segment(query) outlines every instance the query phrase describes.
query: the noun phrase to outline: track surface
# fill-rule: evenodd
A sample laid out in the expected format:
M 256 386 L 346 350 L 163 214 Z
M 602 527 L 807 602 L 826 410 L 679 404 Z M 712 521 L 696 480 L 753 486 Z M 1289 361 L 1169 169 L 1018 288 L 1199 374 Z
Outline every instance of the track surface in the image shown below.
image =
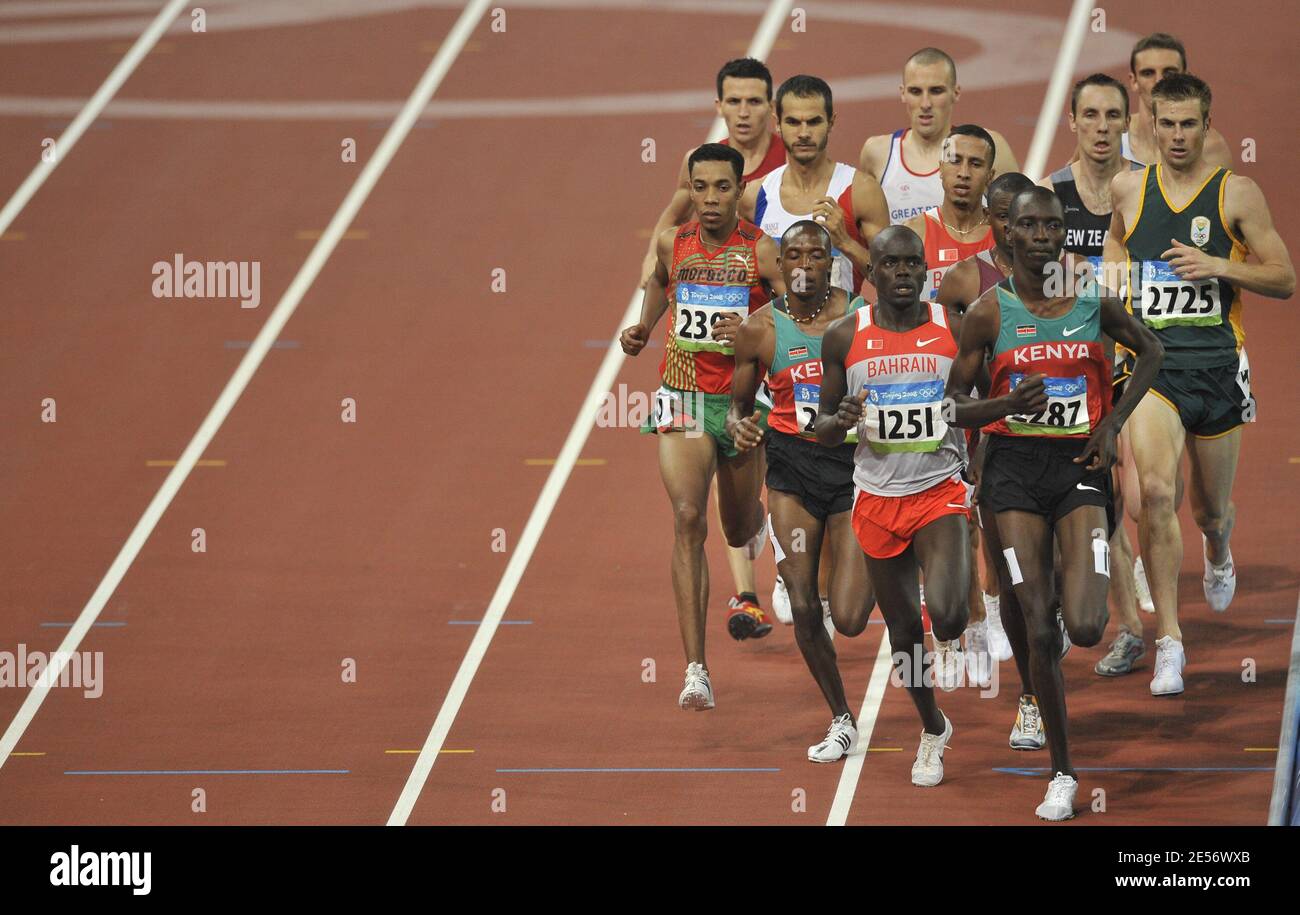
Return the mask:
M 671 185 L 681 151 L 702 139 L 715 68 L 747 47 L 764 4 L 725 13 L 511 7 L 504 34 L 481 23 L 436 96 L 441 102 L 701 89 L 702 107 L 667 113 L 436 119 L 414 129 L 300 307 L 204 457 L 167 512 L 101 616 L 80 648 L 104 653 L 103 697 L 55 688 L 0 771 L 0 823 L 380 823 L 387 819 L 508 559 L 491 548 L 496 528 L 513 547 L 549 469 L 527 461 L 556 457 L 632 287 L 648 227 Z M 3 426 L 0 650 L 55 650 L 168 471 L 145 462 L 177 458 L 311 247 L 298 233 L 323 229 L 362 166 L 339 161 L 342 139 L 355 137 L 362 164 L 388 122 L 364 115 L 282 120 L 125 118 L 108 109 L 0 240 Z M 621 427 L 595 430 L 575 468 L 447 739 L 410 819 L 410 823 L 824 823 L 842 771 L 805 762 L 827 716 L 788 630 L 739 646 L 725 636 L 726 567 L 716 535 L 710 542 L 714 587 L 709 659 L 720 706 L 705 716 L 676 710 L 682 663 L 667 576 L 672 524 L 649 440 Z M 1228 615 L 1211 618 L 1200 593 L 1198 539 L 1189 522 L 1181 593 L 1190 666 L 1185 696 L 1160 702 L 1148 696 L 1149 660 L 1134 677 L 1106 682 L 1090 674 L 1098 652 L 1076 649 L 1065 662 L 1077 766 L 1228 771 L 1085 771 L 1080 804 L 1102 788 L 1107 809 L 1078 823 L 1263 823 L 1274 755 L 1278 735 L 1289 626 L 1300 576 L 1292 543 L 1299 406 L 1287 396 L 1294 373 L 1285 304 L 1253 301 L 1246 319 L 1261 421 L 1247 432 L 1237 490 L 1239 593 Z M 127 82 L 118 100 L 405 100 L 459 11 L 449 4 L 298 25 L 224 32 L 214 3 L 205 35 L 174 29 Z M 943 788 L 921 793 L 907 781 L 919 727 L 903 691 L 887 689 L 848 823 L 1028 823 L 1043 780 L 996 769 L 1048 765 L 1046 756 L 1006 749 L 1016 690 L 1010 662 L 998 698 L 963 689 L 942 700 L 957 728 Z M 1296 72 L 1282 4 L 1249 4 L 1268 30 L 1223 24 L 1220 5 L 1196 1 L 1110 11 L 1109 31 L 1178 33 L 1215 91 L 1215 124 L 1234 146 L 1253 137 L 1259 161 L 1239 168 L 1262 184 L 1284 239 L 1297 239 L 1299 196 L 1286 171 L 1289 119 L 1258 93 L 1258 75 Z M 963 63 L 980 41 L 943 35 L 920 15 L 892 28 L 826 22 L 811 4 L 806 34 L 783 31 L 769 60 L 777 80 L 801 70 L 841 81 L 875 70 L 891 78 L 910 49 L 939 42 Z M 125 37 L 0 46 L 5 95 L 86 99 L 144 24 Z M 259 260 L 262 306 L 243 310 L 233 300 L 153 298 L 151 266 L 179 252 L 194 260 Z M 1034 81 L 964 92 L 957 113 L 1003 131 L 1023 161 L 1048 75 Z M 0 187 L 11 193 L 67 117 L 0 115 Z M 884 98 L 839 103 L 831 152 L 852 162 L 864 136 L 897 127 L 902 106 Z M 872 625 L 861 639 L 836 641 L 852 705 L 860 703 L 884 626 Z M 67 775 L 110 770 L 347 770 L 336 774 Z M 623 366 L 628 391 L 653 390 L 657 351 Z M 1029 11 L 1064 22 L 1069 4 L 976 2 L 962 7 Z M 516 772 L 547 769 L 757 769 L 762 771 Z M 7 726 L 26 691 L 1 689 L 0 717 Z M 342 398 L 356 398 L 357 423 L 340 422 Z M 38 421 L 45 397 L 57 399 L 57 423 Z M 1049 163 L 1066 159 L 1071 141 L 1062 129 Z M 656 139 L 658 162 L 641 162 L 643 138 Z M 508 275 L 504 294 L 489 289 L 495 267 Z M 207 552 L 190 549 L 196 527 L 206 530 Z M 206 791 L 206 813 L 193 812 L 193 788 Z M 356 661 L 356 683 L 342 682 L 344 659 Z M 1257 681 L 1242 683 L 1245 658 L 1257 664 Z M 760 588 L 770 592 L 772 565 L 761 562 Z M 1102 40 L 1090 35 L 1079 69 Z

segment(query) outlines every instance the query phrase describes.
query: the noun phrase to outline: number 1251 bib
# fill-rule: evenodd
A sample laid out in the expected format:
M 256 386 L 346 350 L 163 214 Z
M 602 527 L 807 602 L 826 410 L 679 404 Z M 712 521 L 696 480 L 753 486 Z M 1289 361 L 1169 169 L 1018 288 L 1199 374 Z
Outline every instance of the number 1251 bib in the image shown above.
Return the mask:
M 680 283 L 676 287 L 675 331 L 677 347 L 689 351 L 707 351 L 733 355 L 735 349 L 713 339 L 711 333 L 714 325 L 723 315 L 734 314 L 744 319 L 748 312 L 749 288 L 744 286 L 716 286 Z
M 930 381 L 868 385 L 864 416 L 860 428 L 871 448 L 878 453 L 899 452 L 932 452 L 937 450 L 946 434 L 948 426 L 943 417 L 942 403 L 945 384 L 942 379 Z

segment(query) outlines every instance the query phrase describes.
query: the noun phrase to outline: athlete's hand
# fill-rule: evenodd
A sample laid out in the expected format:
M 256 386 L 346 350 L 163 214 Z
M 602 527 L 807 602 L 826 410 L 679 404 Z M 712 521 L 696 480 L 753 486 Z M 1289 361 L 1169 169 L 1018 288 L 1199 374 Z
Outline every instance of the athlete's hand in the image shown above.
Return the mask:
M 841 399 L 835 417 L 836 422 L 839 427 L 847 431 L 856 427 L 863 417 L 865 400 L 867 395 L 865 389 L 855 395 L 847 395 Z
M 644 348 L 648 341 L 649 332 L 643 323 L 638 323 L 623 330 L 620 335 L 620 344 L 625 354 L 631 356 L 635 356 Z
M 752 415 L 733 423 L 728 424 L 727 430 L 738 452 L 744 453 L 756 447 L 761 443 L 763 436 L 763 431 L 759 423 L 761 416 L 760 411 L 755 410 Z
M 1043 412 L 1047 407 L 1048 399 L 1045 391 L 1044 374 L 1038 373 L 1025 378 L 1011 391 L 1006 396 L 1006 401 L 1010 409 L 1009 415 L 1025 415 Z
M 1102 421 L 1093 432 L 1080 455 L 1073 459 L 1074 464 L 1087 463 L 1086 469 L 1090 471 L 1102 469 L 1109 470 L 1115 462 L 1117 454 L 1117 430 L 1108 422 Z
M 729 346 L 733 345 L 743 319 L 740 315 L 733 313 L 724 313 L 712 326 L 711 335 L 714 340 Z
M 814 204 L 811 218 L 826 228 L 830 235 L 833 243 L 838 247 L 842 247 L 848 240 L 848 235 L 845 228 L 844 215 L 839 203 L 832 197 L 820 197 Z
M 1223 271 L 1223 259 L 1212 256 L 1197 248 L 1182 243 L 1171 238 L 1172 247 L 1164 252 L 1161 256 L 1181 279 L 1193 281 L 1212 279 L 1221 275 Z

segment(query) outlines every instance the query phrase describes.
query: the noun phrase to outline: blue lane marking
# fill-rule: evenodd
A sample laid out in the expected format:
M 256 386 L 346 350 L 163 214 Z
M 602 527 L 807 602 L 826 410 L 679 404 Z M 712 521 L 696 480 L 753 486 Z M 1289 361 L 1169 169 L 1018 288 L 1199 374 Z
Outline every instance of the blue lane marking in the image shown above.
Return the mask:
M 1267 624 L 1284 624 L 1289 625 L 1295 623 L 1294 619 L 1287 618 L 1285 619 L 1269 619 L 1263 620 Z
M 62 774 L 76 776 L 105 776 L 124 775 L 128 776 L 195 775 L 300 775 L 323 774 L 350 774 L 350 770 L 342 769 L 280 769 L 258 770 L 253 769 L 243 770 L 198 770 L 67 770 Z
M 483 620 L 449 620 L 447 624 L 454 625 L 480 625 Z M 532 620 L 501 620 L 498 625 L 532 625 Z
M 251 345 L 252 341 L 246 340 L 228 340 L 223 342 L 226 349 L 248 349 Z M 273 342 L 271 348 L 276 349 L 296 349 L 301 347 L 300 341 L 286 340 Z
M 128 623 L 120 621 L 104 621 L 102 622 L 95 622 L 90 625 L 93 627 L 124 627 Z M 39 626 L 49 628 L 70 628 L 75 624 L 72 622 L 42 622 Z
M 727 767 L 715 768 L 685 768 L 609 767 L 605 768 L 497 768 L 496 773 L 726 773 L 749 772 L 779 772 L 780 768 L 731 768 Z
M 1230 767 L 1076 767 L 1076 771 L 1083 772 L 1274 772 L 1273 767 Z M 994 767 L 993 771 L 1000 773 L 1027 776 L 1036 776 L 1053 771 L 1050 767 Z

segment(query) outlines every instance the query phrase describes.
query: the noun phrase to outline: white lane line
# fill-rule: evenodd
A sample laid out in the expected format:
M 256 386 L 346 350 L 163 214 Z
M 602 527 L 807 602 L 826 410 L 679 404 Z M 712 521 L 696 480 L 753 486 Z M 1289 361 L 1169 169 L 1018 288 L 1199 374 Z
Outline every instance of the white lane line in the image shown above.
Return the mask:
M 1296 808 L 1300 801 L 1293 793 L 1296 767 L 1297 730 L 1300 726 L 1300 600 L 1298 600 L 1295 627 L 1293 632 L 1280 735 L 1276 760 L 1274 786 L 1271 798 L 1268 822 L 1270 826 L 1287 826 L 1289 810 Z
M 845 760 L 841 775 L 826 823 L 827 826 L 844 826 L 851 806 L 863 765 L 865 761 L 879 710 L 888 684 L 891 665 L 891 645 L 887 628 L 881 632 L 881 640 L 857 722 L 859 737 L 858 749 Z
M 613 386 L 625 357 L 617 342 L 620 331 L 637 319 L 643 294 L 638 290 L 632 294 L 604 358 L 581 406 L 558 457 L 531 512 L 521 536 L 474 637 L 460 665 L 405 785 L 388 819 L 388 826 L 405 825 L 435 763 L 484 656 L 519 583 L 578 457 L 591 431 L 603 394 Z M 764 59 L 770 51 L 789 13 L 793 0 L 771 0 L 745 56 Z M 712 124 L 705 138 L 724 136 L 725 125 L 719 116 Z
M 43 683 L 54 682 L 129 569 L 161 517 L 234 406 L 286 324 L 401 145 L 489 6 L 489 0 L 471 0 L 456 22 L 411 95 L 381 141 L 211 409 L 160 488 L 60 646 Z M 50 685 L 34 686 L 0 740 L 0 768 L 4 765 L 49 692 Z
M 1051 76 L 1025 162 L 1024 174 L 1036 183 L 1042 176 L 1070 86 L 1070 80 L 1079 56 L 1083 42 L 1088 33 L 1088 21 L 1094 6 L 1093 0 L 1074 0 L 1054 67 Z
M 62 160 L 66 157 L 89 126 L 94 121 L 185 6 L 187 0 L 171 0 L 157 15 L 111 72 L 105 81 L 55 142 L 54 156 L 47 160 L 42 149 L 39 162 L 0 211 L 0 234 L 6 231 L 28 202 Z

